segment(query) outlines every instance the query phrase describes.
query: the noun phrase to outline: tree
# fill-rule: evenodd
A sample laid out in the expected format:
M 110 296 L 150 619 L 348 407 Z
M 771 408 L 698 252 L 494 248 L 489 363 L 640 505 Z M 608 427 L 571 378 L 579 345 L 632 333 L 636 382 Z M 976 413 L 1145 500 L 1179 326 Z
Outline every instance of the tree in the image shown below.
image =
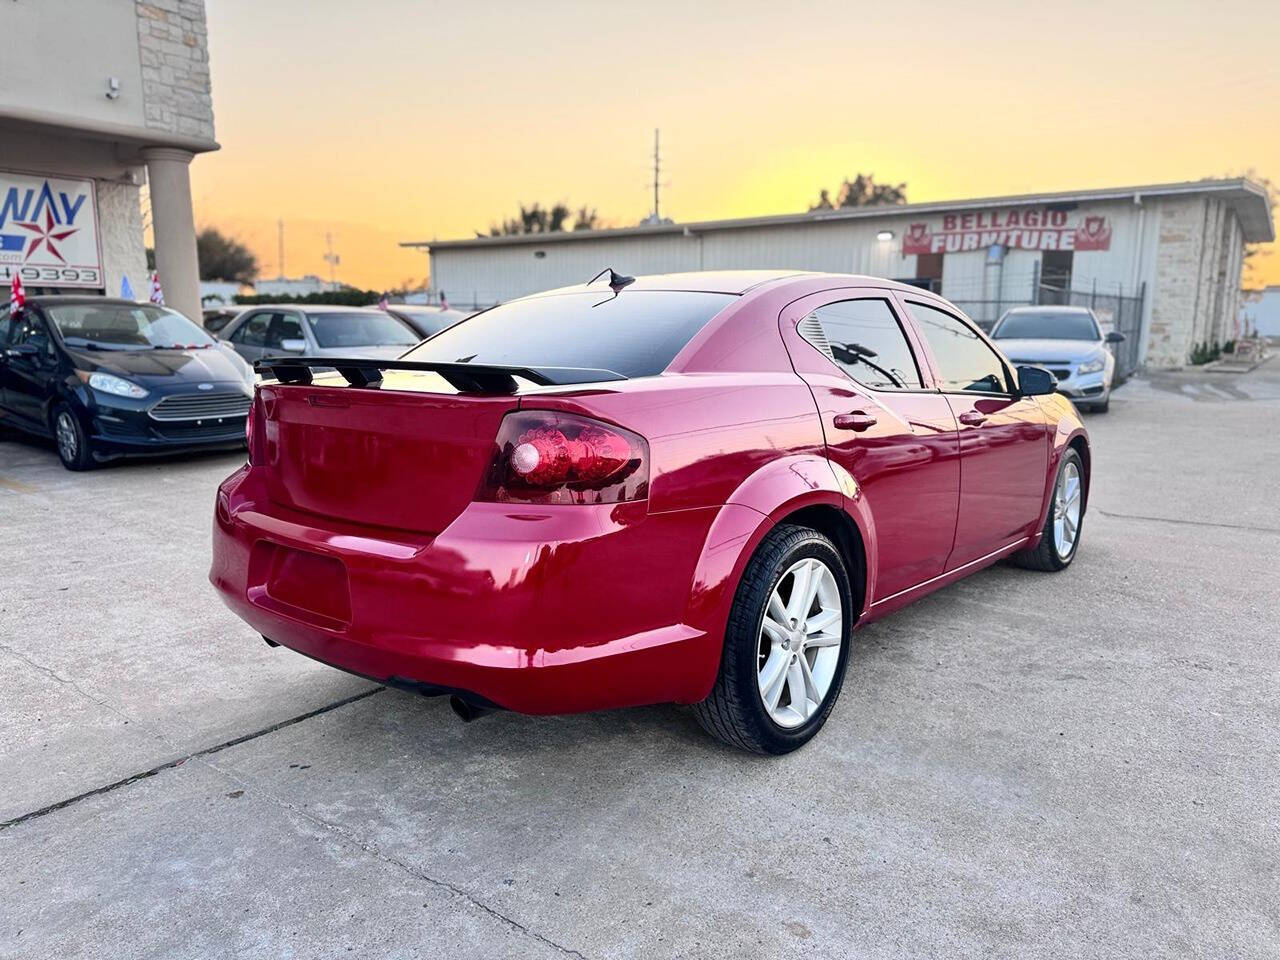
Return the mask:
M 521 204 L 518 216 L 490 226 L 488 236 L 504 236 L 551 233 L 565 231 L 572 216 L 572 230 L 588 230 L 598 227 L 599 219 L 596 209 L 584 206 L 573 212 L 563 201 L 546 208 L 537 203 L 527 207 Z M 476 236 L 485 236 L 480 231 Z
M 248 283 L 253 283 L 258 274 L 258 262 L 253 253 L 243 244 L 234 238 L 226 236 L 213 227 L 208 227 L 197 233 L 196 242 L 200 276 L 201 280 L 215 280 Z
M 895 185 L 875 183 L 874 174 L 865 174 L 859 173 L 852 181 L 846 177 L 837 191 L 836 201 L 832 202 L 829 190 L 821 189 L 818 202 L 810 207 L 810 211 L 843 208 L 903 204 L 907 199 L 907 183 L 900 183 Z

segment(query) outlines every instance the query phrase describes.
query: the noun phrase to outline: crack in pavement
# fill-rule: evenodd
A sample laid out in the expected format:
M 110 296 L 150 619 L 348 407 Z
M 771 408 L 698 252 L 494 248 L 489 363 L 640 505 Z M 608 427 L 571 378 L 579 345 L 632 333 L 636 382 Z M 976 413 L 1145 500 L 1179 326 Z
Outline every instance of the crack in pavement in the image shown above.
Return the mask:
M 125 713 L 107 699 L 96 696 L 85 689 L 73 678 L 63 676 L 54 669 L 43 665 L 26 654 L 7 644 L 0 642 L 0 650 L 11 655 L 36 671 L 50 678 L 58 683 L 69 687 L 86 700 L 108 711 L 128 723 L 136 723 L 141 726 L 150 728 L 155 737 L 170 747 L 175 746 L 159 728 L 146 721 L 139 721 Z
M 93 797 L 105 794 L 193 761 L 239 785 L 253 790 L 285 810 L 339 837 L 347 843 L 424 882 L 450 893 L 521 934 L 542 943 L 567 956 L 588 960 L 581 952 L 564 946 L 508 916 L 452 883 L 432 876 L 421 869 L 383 851 L 371 841 L 365 840 L 340 824 L 322 818 L 273 793 L 256 780 L 245 778 L 207 759 L 212 755 L 383 692 L 386 687 L 376 687 L 252 732 L 191 753 L 105 785 L 76 795 L 0 823 L 0 831 L 40 818 Z M 0 647 L 60 683 L 71 685 L 82 695 L 96 703 L 101 703 L 77 685 L 74 680 L 63 677 L 4 644 Z
M 160 772 L 177 767 L 190 760 L 201 758 L 261 737 L 382 692 L 386 687 L 376 687 L 260 729 L 191 753 L 113 782 L 56 802 L 5 821 L 0 821 L 0 831 L 50 814 L 95 796 L 105 794 L 135 782 L 153 777 Z
M 254 791 L 286 811 L 308 821 L 353 846 L 421 881 L 448 892 L 518 932 L 550 947 L 567 956 L 588 960 L 580 951 L 565 946 L 515 920 L 449 881 L 433 877 L 420 868 L 384 851 L 373 841 L 364 839 L 342 824 L 323 818 L 272 792 L 255 779 L 238 774 L 200 757 L 197 762 L 242 788 Z
M 1093 510 L 1102 515 L 1111 518 L 1125 519 L 1204 527 L 1228 529 L 1263 533 L 1280 534 L 1280 528 L 1208 521 L 1201 521 L 1185 519 L 1131 514 L 1116 512 L 1094 507 Z

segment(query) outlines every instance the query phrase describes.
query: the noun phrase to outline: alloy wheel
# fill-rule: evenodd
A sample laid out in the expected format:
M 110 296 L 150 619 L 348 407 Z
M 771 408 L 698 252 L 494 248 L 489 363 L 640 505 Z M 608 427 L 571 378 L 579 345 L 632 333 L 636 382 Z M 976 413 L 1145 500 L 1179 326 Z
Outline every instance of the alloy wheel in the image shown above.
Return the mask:
M 843 630 L 843 611 L 840 593 L 833 572 L 821 560 L 809 557 L 797 561 L 781 577 L 770 596 L 762 621 L 757 648 L 758 683 L 761 699 L 770 718 L 782 728 L 800 727 L 820 709 L 829 691 L 839 661 Z
M 1053 526 L 1054 546 L 1059 558 L 1065 560 L 1071 556 L 1075 546 L 1080 522 L 1081 508 L 1081 481 L 1079 468 L 1074 461 L 1069 461 L 1061 472 L 1055 489 Z
M 79 439 L 76 425 L 69 411 L 63 410 L 57 415 L 55 427 L 56 439 L 59 452 L 63 460 L 69 463 L 74 462 L 78 454 L 79 448 Z

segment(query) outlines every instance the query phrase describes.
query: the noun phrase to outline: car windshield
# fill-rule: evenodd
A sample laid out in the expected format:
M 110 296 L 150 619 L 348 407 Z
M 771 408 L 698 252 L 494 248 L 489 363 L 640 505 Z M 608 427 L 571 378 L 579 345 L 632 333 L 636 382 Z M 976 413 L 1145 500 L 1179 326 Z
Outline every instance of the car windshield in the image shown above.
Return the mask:
M 416 361 L 461 362 L 518 366 L 550 366 L 607 369 L 628 377 L 652 376 L 662 372 L 691 338 L 717 313 L 737 297 L 730 294 L 669 291 L 623 291 L 613 298 L 607 288 L 586 293 L 560 294 L 515 301 L 495 307 L 448 328 L 423 343 L 403 359 Z
M 213 346 L 215 340 L 185 317 L 171 310 L 156 305 L 103 303 L 99 304 L 67 304 L 46 306 L 45 310 L 68 345 L 120 350 L 181 349 Z
M 1095 341 L 1101 338 L 1092 316 L 1086 312 L 1070 311 L 1030 311 L 1022 312 L 1014 311 L 1005 315 L 992 332 L 993 339 L 1051 339 Z
M 384 313 L 371 311 L 344 313 L 316 313 L 307 315 L 318 346 L 324 348 L 357 347 L 385 345 L 408 346 L 418 343 L 420 338 L 401 321 Z

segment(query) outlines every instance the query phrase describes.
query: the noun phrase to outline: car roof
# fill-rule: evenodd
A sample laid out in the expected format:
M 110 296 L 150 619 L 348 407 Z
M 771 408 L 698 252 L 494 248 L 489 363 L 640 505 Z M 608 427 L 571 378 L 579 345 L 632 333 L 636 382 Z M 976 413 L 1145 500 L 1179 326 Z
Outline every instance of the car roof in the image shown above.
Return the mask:
M 1009 308 L 1006 312 L 1011 313 L 1078 313 L 1087 314 L 1091 312 L 1088 307 L 1072 305 L 1023 305 Z
M 307 313 L 331 313 L 340 312 L 344 313 L 359 312 L 382 312 L 371 306 L 348 306 L 332 304 L 315 304 L 291 302 L 282 302 L 280 303 L 259 303 L 244 305 L 244 310 L 283 309 L 298 310 Z
M 87 295 L 49 295 L 41 294 L 27 297 L 27 303 L 45 306 L 70 305 L 123 306 L 129 307 L 144 306 L 163 306 L 159 304 L 153 304 L 148 301 L 142 301 Z
M 638 276 L 624 290 L 645 290 L 691 292 L 708 292 L 741 295 L 791 280 L 828 278 L 844 286 L 870 286 L 891 288 L 920 293 L 920 288 L 879 277 L 794 270 L 724 270 L 714 271 L 682 272 Z M 592 283 L 562 287 L 530 295 L 535 297 L 571 293 L 591 293 L 609 289 L 602 276 Z

